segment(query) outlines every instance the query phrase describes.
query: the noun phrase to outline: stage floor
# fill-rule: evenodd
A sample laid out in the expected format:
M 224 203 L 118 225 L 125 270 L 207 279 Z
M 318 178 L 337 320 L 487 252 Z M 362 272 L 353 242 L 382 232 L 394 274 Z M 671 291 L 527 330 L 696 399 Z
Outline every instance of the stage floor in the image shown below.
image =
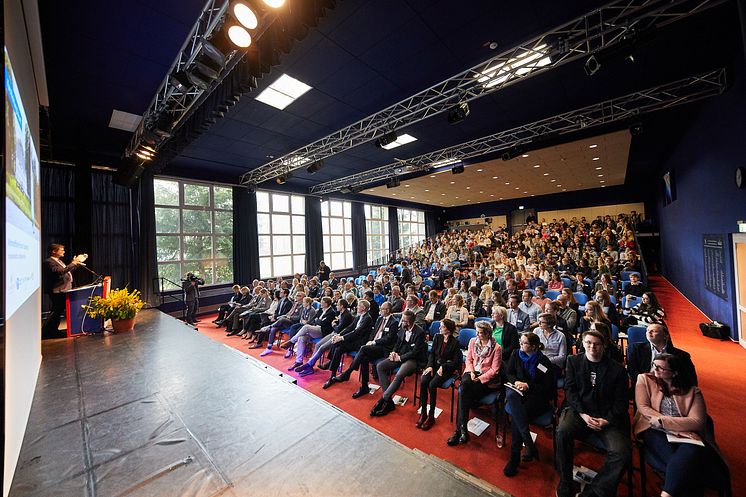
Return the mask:
M 508 494 L 440 460 L 402 445 L 315 396 L 267 371 L 262 363 L 215 342 L 177 320 L 155 309 L 139 314 L 135 332 L 119 335 L 93 336 L 43 341 L 43 358 L 32 409 L 10 495 L 15 496 L 260 496 L 333 496 L 428 495 L 465 497 Z

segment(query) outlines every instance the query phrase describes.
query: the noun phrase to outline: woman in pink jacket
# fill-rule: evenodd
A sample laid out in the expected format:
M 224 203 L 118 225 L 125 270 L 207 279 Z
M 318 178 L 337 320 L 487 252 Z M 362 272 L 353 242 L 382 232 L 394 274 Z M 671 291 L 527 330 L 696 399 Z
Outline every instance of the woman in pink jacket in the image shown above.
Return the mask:
M 672 354 L 662 354 L 653 361 L 653 372 L 639 375 L 637 379 L 635 394 L 637 409 L 633 431 L 636 437 L 644 441 L 648 461 L 652 466 L 666 472 L 661 497 L 704 496 L 704 481 L 711 476 L 727 474 L 727 468 L 718 453 L 713 433 L 708 432 L 706 406 L 701 392 L 694 382 L 680 357 Z
M 469 418 L 469 409 L 482 398 L 500 385 L 500 373 L 502 350 L 492 336 L 492 328 L 490 323 L 486 321 L 478 321 L 476 325 L 477 336 L 471 339 L 468 346 L 465 369 L 460 384 L 456 428 L 455 432 L 447 441 L 448 445 L 466 444 L 469 440 L 467 425 Z

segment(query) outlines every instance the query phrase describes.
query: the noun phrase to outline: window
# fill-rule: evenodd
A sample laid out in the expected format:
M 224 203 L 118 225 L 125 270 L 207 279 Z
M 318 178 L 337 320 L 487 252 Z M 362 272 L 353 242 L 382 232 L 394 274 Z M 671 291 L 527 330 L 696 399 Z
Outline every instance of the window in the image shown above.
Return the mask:
M 397 208 L 398 225 L 399 233 L 399 248 L 405 249 L 422 241 L 425 237 L 425 216 L 423 211 L 412 210 Z
M 305 272 L 305 200 L 304 196 L 281 194 L 272 192 L 258 191 L 256 195 L 257 201 L 257 218 L 260 274 L 260 278 L 268 278 L 291 275 Z
M 383 263 L 387 260 L 389 252 L 389 244 L 388 207 L 377 205 L 364 204 L 364 208 L 366 223 L 367 264 L 371 265 Z
M 324 261 L 334 270 L 353 268 L 352 247 L 351 216 L 351 202 L 333 201 L 321 202 L 321 211 Z
M 206 284 L 233 283 L 233 215 L 232 188 L 199 183 L 165 179 L 154 179 L 154 187 L 156 232 L 156 247 L 159 277 L 165 278 L 164 289 L 179 288 L 179 281 L 186 273 L 191 272 L 204 279 Z

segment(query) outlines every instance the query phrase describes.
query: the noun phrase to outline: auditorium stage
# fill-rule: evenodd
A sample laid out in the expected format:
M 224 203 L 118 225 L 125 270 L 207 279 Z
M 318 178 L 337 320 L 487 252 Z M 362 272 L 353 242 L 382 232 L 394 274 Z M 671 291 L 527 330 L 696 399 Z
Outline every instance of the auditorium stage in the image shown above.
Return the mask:
M 267 371 L 262 363 L 215 342 L 177 320 L 154 309 L 139 314 L 135 333 L 44 341 L 42 363 L 28 425 L 10 496 L 263 496 L 363 496 L 384 495 L 421 496 L 428 495 L 470 497 L 507 494 L 441 460 L 402 445 L 315 396 Z

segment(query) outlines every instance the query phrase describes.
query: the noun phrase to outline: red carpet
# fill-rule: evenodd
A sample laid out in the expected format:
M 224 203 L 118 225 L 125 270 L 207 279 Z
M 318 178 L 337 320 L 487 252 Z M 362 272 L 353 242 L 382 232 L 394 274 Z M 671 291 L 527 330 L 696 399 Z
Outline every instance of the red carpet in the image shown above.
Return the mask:
M 439 390 L 438 406 L 444 410 L 431 430 L 424 432 L 415 428 L 417 406 L 412 403 L 413 378 L 409 378 L 398 393 L 411 398 L 406 405 L 384 417 L 370 417 L 369 412 L 380 394 L 368 398 L 352 399 L 351 394 L 358 388 L 357 375 L 348 383 L 337 384 L 326 390 L 320 388 L 329 376 L 329 372 L 319 371 L 313 375 L 298 379 L 298 385 L 405 445 L 442 458 L 518 497 L 554 496 L 554 490 L 558 479 L 553 467 L 551 433 L 541 430 L 537 440 L 541 458 L 540 462 L 522 463 L 519 475 L 513 478 L 505 478 L 501 471 L 509 455 L 509 448 L 497 449 L 495 442 L 495 429 L 493 425 L 479 437 L 473 437 L 466 446 L 448 447 L 445 442 L 455 427 L 450 421 L 450 391 Z M 746 461 L 746 453 L 737 449 L 740 441 L 746 440 L 746 429 L 738 423 L 738 416 L 732 411 L 737 403 L 731 399 L 744 397 L 736 393 L 746 391 L 746 371 L 738 366 L 746 357 L 746 351 L 736 344 L 718 342 L 701 336 L 696 324 L 707 319 L 663 278 L 655 278 L 650 283 L 669 315 L 668 321 L 678 346 L 690 352 L 697 367 L 700 383 L 708 403 L 708 410 L 715 420 L 719 442 L 732 468 L 736 468 Z M 210 322 L 215 316 L 203 316 L 198 330 L 211 338 L 247 353 L 284 372 L 294 359 L 283 359 L 284 350 L 277 350 L 268 356 L 258 358 L 262 349 L 249 350 L 244 340 L 237 337 L 226 337 L 223 329 L 218 329 Z M 580 449 L 575 463 L 597 468 L 600 463 L 600 456 Z M 734 473 L 734 495 L 746 495 L 746 479 Z M 481 420 L 491 421 L 490 410 L 476 411 Z M 627 496 L 626 485 L 620 485 L 619 496 Z M 635 477 L 635 493 L 639 496 L 639 477 Z M 652 476 L 651 491 L 658 482 Z

